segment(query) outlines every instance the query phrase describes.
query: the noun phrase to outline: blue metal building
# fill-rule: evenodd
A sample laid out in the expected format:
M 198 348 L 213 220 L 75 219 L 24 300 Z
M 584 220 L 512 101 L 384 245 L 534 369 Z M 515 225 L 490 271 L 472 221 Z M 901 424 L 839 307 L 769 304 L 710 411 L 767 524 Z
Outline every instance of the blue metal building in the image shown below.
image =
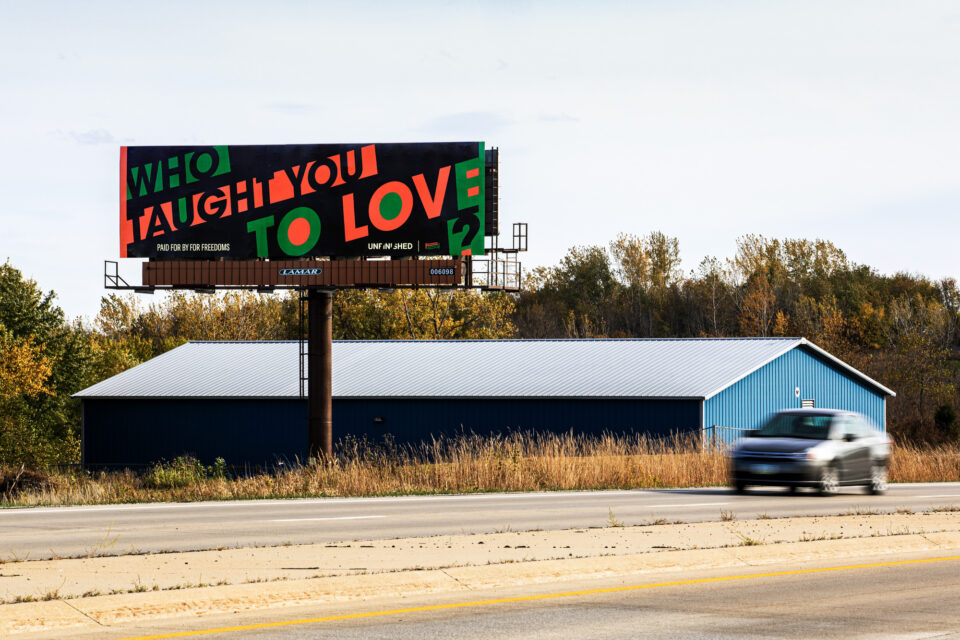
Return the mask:
M 802 338 L 728 339 L 423 341 L 336 341 L 333 350 L 334 435 L 380 440 L 388 433 L 398 444 L 465 432 L 484 434 L 517 430 L 670 434 L 704 429 L 707 435 L 731 441 L 741 429 L 755 428 L 776 410 L 808 406 L 859 411 L 885 429 L 886 399 L 895 393 Z M 279 460 L 305 459 L 307 451 L 306 401 L 301 396 L 298 342 L 191 342 L 78 393 L 83 405 L 83 455 L 85 466 L 134 467 L 187 454 L 207 462 L 221 456 L 232 464 L 270 465 Z

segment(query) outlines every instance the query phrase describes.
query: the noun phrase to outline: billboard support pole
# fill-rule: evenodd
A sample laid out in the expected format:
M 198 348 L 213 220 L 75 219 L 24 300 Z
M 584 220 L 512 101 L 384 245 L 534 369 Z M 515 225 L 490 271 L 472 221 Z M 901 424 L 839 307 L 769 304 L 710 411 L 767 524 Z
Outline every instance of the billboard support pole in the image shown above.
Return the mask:
M 308 293 L 308 403 L 308 439 L 309 455 L 311 459 L 331 461 L 333 452 L 332 441 L 332 305 L 333 291 L 311 288 Z

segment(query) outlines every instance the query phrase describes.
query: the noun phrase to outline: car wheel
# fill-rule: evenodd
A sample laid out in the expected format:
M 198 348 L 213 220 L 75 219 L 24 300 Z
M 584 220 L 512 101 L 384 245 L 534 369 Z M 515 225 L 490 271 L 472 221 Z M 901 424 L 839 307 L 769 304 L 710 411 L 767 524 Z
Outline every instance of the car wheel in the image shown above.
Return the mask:
M 839 490 L 839 475 L 837 469 L 834 467 L 825 467 L 821 473 L 819 488 L 819 493 L 824 496 L 831 495 L 835 495 Z
M 733 489 L 736 493 L 741 494 L 746 493 L 746 485 L 743 481 L 735 480 L 731 485 Z
M 871 466 L 871 472 L 870 483 L 868 487 L 871 494 L 876 495 L 883 494 L 888 489 L 887 474 L 887 469 L 885 465 L 880 464 Z
M 798 486 L 794 485 L 790 485 L 786 488 L 790 494 L 796 494 L 798 491 Z

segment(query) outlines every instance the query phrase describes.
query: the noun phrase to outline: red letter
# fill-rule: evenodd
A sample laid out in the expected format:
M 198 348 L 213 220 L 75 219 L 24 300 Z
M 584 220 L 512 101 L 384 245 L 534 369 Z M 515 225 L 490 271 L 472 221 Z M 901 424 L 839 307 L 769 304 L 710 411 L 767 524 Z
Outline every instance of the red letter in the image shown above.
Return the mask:
M 361 160 L 362 172 L 359 178 L 363 178 L 375 175 L 378 173 L 375 145 L 368 145 L 361 148 Z
M 445 166 L 440 169 L 434 194 L 435 195 L 431 196 L 423 174 L 419 174 L 413 177 L 413 182 L 423 205 L 428 219 L 436 218 L 440 215 L 450 172 L 450 166 Z
M 354 196 L 352 193 L 343 195 L 343 211 L 344 219 L 345 241 L 349 242 L 367 236 L 368 234 L 368 226 L 364 225 L 360 227 L 356 227 L 356 223 L 354 203 Z

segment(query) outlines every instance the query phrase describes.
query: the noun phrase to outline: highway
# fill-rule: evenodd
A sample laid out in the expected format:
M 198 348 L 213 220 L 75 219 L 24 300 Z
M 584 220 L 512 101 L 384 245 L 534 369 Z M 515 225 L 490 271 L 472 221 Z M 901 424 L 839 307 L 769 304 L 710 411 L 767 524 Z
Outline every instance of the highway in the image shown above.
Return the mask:
M 131 625 L 71 636 L 77 640 L 104 638 L 120 640 L 207 637 L 235 640 L 377 639 L 470 638 L 550 639 L 643 638 L 956 638 L 960 636 L 960 558 L 931 555 L 910 555 L 857 562 L 768 565 L 745 574 L 743 568 L 580 583 L 565 582 L 519 589 L 367 602 L 357 602 Z
M 372 498 L 347 498 L 113 505 L 81 507 L 9 508 L 0 510 L 0 560 L 35 559 L 121 553 L 206 549 L 485 532 L 578 528 L 607 525 L 610 514 L 628 526 L 659 520 L 693 522 L 720 519 L 721 510 L 744 520 L 765 514 L 771 517 L 838 514 L 855 511 L 921 510 L 944 506 L 960 506 L 960 483 L 892 485 L 886 496 L 868 496 L 859 488 L 847 488 L 838 496 L 822 497 L 805 491 L 792 496 L 781 490 L 757 491 L 739 496 L 724 488 L 458 495 Z

